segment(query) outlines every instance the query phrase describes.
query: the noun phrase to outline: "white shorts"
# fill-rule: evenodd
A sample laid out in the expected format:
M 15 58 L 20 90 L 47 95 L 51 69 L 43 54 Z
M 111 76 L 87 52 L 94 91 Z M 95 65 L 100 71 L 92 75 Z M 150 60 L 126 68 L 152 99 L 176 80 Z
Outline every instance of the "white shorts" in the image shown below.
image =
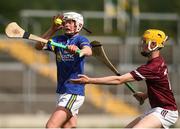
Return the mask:
M 73 116 L 78 114 L 79 109 L 82 105 L 84 102 L 85 97 L 83 96 L 73 94 L 69 94 L 65 93 L 66 94 L 57 94 L 57 106 L 60 106 L 65 108 L 69 110 Z
M 154 108 L 144 113 L 141 117 L 142 118 L 143 118 L 148 115 L 152 113 L 154 115 L 161 121 L 162 126 L 166 129 L 167 129 L 171 126 L 175 124 L 178 119 L 178 111 L 174 111 L 165 109 L 158 107 L 156 108 Z

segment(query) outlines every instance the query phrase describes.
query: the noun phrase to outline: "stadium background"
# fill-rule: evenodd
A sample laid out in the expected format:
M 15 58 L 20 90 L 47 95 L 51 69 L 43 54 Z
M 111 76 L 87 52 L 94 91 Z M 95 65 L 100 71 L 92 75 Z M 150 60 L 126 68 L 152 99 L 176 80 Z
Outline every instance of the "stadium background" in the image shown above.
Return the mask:
M 10 22 L 14 21 L 28 31 L 35 34 L 40 35 L 44 33 L 48 28 L 50 24 L 51 17 L 59 13 L 67 11 L 76 11 L 83 14 L 85 21 L 85 26 L 94 33 L 90 34 L 82 30 L 82 34 L 88 36 L 90 41 L 97 40 L 102 43 L 109 58 L 121 73 L 129 72 L 145 61 L 138 52 L 138 43 L 144 30 L 151 28 L 155 28 L 164 30 L 170 38 L 165 49 L 162 52 L 168 64 L 170 74 L 170 78 L 178 106 L 180 105 L 180 90 L 179 86 L 180 82 L 180 60 L 179 56 L 180 30 L 180 1 L 176 0 L 153 0 L 149 1 L 139 0 L 93 0 L 89 1 L 83 0 L 35 0 L 28 1 L 24 0 L 2 0 L 0 4 L 0 72 L 0 127 L 43 127 L 54 108 L 56 77 L 54 56 L 51 53 L 35 51 L 33 47 L 33 42 L 25 40 L 9 40 L 4 34 L 5 26 Z M 80 111 L 78 127 L 122 127 L 130 121 L 136 116 L 150 107 L 147 101 L 141 107 L 134 98 L 128 88 L 124 86 L 86 86 L 86 100 Z M 114 75 L 104 64 L 92 57 L 88 57 L 85 69 L 86 74 L 93 76 L 97 76 Z M 133 83 L 135 89 L 141 91 L 145 91 L 144 82 Z M 180 127 L 179 121 L 174 127 Z

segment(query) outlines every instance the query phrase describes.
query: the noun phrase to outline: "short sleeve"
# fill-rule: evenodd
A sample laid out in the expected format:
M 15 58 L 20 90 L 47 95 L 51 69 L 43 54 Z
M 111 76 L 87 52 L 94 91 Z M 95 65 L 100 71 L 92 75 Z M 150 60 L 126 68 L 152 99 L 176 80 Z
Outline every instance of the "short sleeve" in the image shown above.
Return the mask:
M 159 76 L 154 73 L 156 72 L 152 72 L 154 71 L 148 67 L 146 66 L 148 65 L 143 65 L 139 67 L 135 70 L 130 72 L 132 76 L 133 76 L 135 80 L 139 81 L 144 80 L 151 80 L 159 78 Z
M 81 49 L 82 48 L 85 46 L 87 46 L 91 47 L 89 40 L 85 37 L 81 36 L 80 39 L 80 44 L 79 44 Z

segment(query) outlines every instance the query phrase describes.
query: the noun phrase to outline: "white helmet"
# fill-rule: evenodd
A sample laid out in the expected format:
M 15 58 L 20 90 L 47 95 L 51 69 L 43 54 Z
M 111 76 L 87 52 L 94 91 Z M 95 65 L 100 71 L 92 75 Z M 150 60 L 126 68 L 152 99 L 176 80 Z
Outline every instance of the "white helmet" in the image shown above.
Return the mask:
M 81 14 L 74 12 L 68 12 L 63 14 L 63 18 L 64 22 L 66 20 L 74 20 L 77 27 L 76 26 L 76 31 L 74 32 L 79 32 L 82 28 L 84 24 L 83 16 Z

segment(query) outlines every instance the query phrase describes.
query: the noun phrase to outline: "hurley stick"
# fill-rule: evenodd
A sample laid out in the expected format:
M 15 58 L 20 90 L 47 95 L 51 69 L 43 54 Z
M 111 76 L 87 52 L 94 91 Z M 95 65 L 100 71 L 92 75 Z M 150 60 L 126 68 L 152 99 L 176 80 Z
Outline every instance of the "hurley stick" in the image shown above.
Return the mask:
M 5 31 L 6 35 L 10 38 L 18 38 L 27 39 L 40 42 L 47 44 L 45 43 L 50 43 L 51 45 L 65 49 L 69 49 L 68 48 L 67 46 L 62 44 L 63 43 L 58 43 L 51 41 L 53 40 L 48 40 L 40 37 L 38 36 L 25 31 L 25 30 L 20 27 L 16 22 L 12 22 L 10 23 L 6 26 Z M 77 53 L 81 56 L 82 56 L 80 50 L 77 50 L 76 53 Z
M 108 68 L 118 76 L 119 76 L 121 75 L 115 67 L 108 58 L 101 43 L 97 41 L 92 41 L 91 44 L 93 53 L 93 57 L 94 56 L 99 60 L 103 62 Z M 130 83 L 126 82 L 124 84 L 128 87 L 133 94 L 137 92 L 131 87 L 134 86 Z M 144 102 L 145 101 L 140 101 L 140 104 L 143 104 Z

